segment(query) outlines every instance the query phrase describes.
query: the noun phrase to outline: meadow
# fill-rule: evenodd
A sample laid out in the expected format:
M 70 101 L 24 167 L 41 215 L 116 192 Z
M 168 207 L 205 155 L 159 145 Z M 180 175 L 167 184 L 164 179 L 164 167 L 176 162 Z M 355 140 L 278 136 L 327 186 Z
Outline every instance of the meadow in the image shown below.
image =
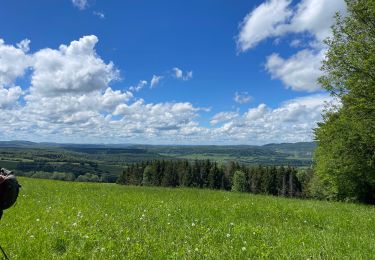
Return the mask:
M 114 184 L 65 182 L 24 178 L 19 178 L 22 188 L 17 204 L 5 212 L 0 224 L 0 244 L 6 251 L 11 259 L 130 259 L 138 258 L 169 259 L 257 259 L 268 258 L 291 259 L 373 259 L 375 255 L 375 207 L 357 204 L 291 199 L 230 192 L 180 188 L 165 188 L 122 186 Z

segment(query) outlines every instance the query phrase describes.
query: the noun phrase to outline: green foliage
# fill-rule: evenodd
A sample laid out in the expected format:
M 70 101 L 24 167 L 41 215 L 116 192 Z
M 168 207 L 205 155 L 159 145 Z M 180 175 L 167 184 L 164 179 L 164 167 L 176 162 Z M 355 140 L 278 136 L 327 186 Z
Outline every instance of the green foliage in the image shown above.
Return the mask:
M 245 192 L 247 191 L 246 178 L 245 173 L 241 171 L 236 171 L 234 174 L 233 178 L 232 191 L 239 192 Z
M 218 166 L 218 164 L 209 160 L 195 160 L 193 163 L 185 160 L 156 160 L 127 165 L 123 172 L 119 177 L 117 181 L 118 184 L 133 185 L 174 187 L 181 186 L 186 187 L 205 188 L 231 190 L 292 197 L 301 196 L 301 191 L 302 187 L 297 176 L 297 170 L 292 167 L 258 166 L 251 166 L 241 165 L 235 162 L 231 162 L 226 165 L 222 165 Z
M 151 186 L 152 184 L 152 179 L 155 174 L 156 174 L 156 170 L 154 166 L 149 165 L 145 167 L 143 171 L 142 185 L 147 186 Z
M 321 180 L 314 180 L 313 191 L 318 190 L 320 195 L 329 198 L 343 200 L 352 200 L 375 204 L 375 70 L 375 2 L 367 0 L 347 1 L 349 13 L 347 17 L 337 16 L 337 22 L 333 29 L 333 37 L 326 41 L 329 48 L 322 69 L 325 73 L 319 80 L 322 86 L 342 103 L 338 106 L 334 106 L 327 110 L 323 121 L 316 130 L 315 134 L 318 145 L 315 155 L 317 177 Z M 318 183 L 323 184 L 325 187 L 317 187 Z
M 89 173 L 86 173 L 86 174 L 78 176 L 76 179 L 77 182 L 100 182 L 100 179 L 97 175 Z
M 19 178 L 22 189 L 16 205 L 5 212 L 0 223 L 0 243 L 12 259 L 160 259 L 373 259 L 375 240 L 375 208 L 371 206 L 342 203 L 289 199 L 242 193 L 180 188 L 175 189 L 107 184 L 68 182 L 23 178 Z

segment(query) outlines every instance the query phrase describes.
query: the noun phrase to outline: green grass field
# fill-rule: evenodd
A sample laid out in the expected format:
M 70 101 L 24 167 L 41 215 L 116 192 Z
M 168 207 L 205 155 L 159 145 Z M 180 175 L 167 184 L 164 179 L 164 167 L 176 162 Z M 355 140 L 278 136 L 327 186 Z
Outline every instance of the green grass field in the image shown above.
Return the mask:
M 0 223 L 0 243 L 7 252 L 11 259 L 127 259 L 131 258 L 178 259 L 182 258 L 201 259 L 245 259 L 263 258 L 294 259 L 370 259 L 375 257 L 375 207 L 361 205 L 289 199 L 207 190 L 133 187 L 105 184 L 75 183 L 19 178 L 23 187 L 16 206 L 6 211 Z

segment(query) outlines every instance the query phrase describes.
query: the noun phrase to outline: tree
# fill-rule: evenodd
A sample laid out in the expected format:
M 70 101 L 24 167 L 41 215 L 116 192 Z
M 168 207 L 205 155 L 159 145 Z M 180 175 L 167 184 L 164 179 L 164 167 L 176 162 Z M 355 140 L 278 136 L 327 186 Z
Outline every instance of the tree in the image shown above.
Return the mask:
M 325 187 L 318 187 L 319 193 L 333 199 L 346 200 L 353 200 L 375 204 L 375 1 L 367 0 L 347 0 L 348 14 L 345 18 L 337 14 L 336 23 L 333 27 L 333 36 L 325 41 L 328 46 L 328 50 L 322 67 L 323 75 L 319 80 L 320 84 L 334 97 L 339 101 L 340 105 L 328 107 L 323 117 L 323 121 L 315 131 L 315 137 L 318 145 L 315 155 L 315 169 L 316 173 L 314 183 L 319 183 Z
M 247 191 L 246 186 L 246 177 L 244 172 L 240 171 L 236 171 L 233 176 L 233 178 L 232 191 L 241 192 L 245 192 Z
M 152 180 L 155 175 L 156 175 L 156 171 L 155 167 L 154 167 L 150 165 L 146 166 L 143 172 L 142 185 L 145 186 L 151 186 L 152 184 Z

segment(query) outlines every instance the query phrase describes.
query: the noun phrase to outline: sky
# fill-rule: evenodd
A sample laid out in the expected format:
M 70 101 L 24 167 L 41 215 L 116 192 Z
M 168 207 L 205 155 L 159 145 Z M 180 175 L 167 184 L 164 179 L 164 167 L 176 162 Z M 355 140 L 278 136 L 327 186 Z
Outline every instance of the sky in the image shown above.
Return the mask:
M 26 140 L 40 142 L 174 144 L 258 144 L 309 141 L 313 140 L 313 132 L 325 106 L 334 100 L 315 82 L 321 74 L 320 68 L 327 49 L 323 40 L 330 36 L 335 12 L 346 14 L 345 0 L 240 0 L 138 1 L 72 0 L 0 0 L 0 121 L 0 140 Z

